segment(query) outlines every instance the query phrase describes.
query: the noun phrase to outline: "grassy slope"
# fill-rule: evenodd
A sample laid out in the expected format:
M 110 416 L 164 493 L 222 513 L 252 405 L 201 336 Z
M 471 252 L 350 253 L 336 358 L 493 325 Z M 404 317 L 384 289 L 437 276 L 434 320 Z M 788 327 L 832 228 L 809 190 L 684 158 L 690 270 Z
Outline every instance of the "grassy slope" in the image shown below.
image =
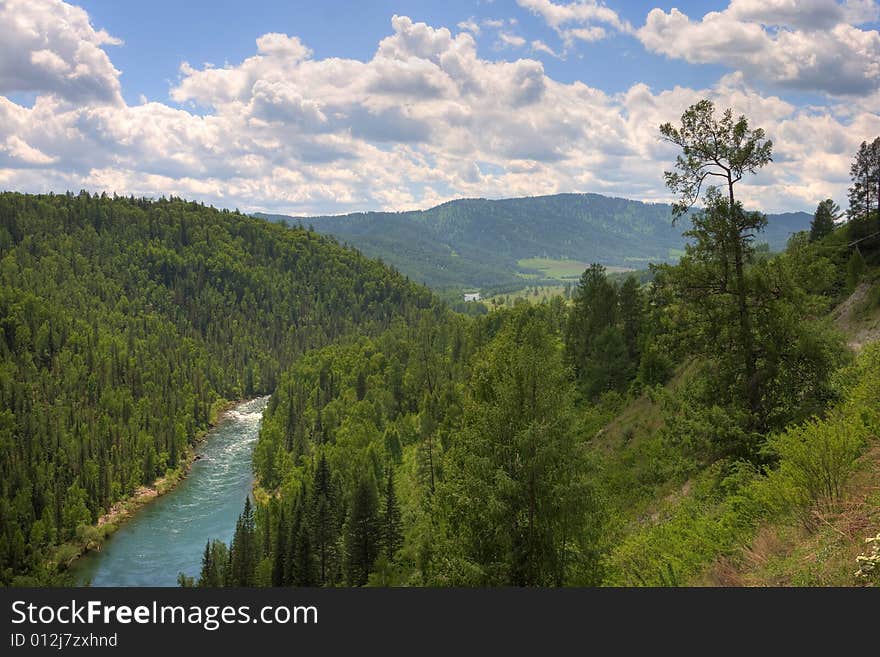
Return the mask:
M 850 481 L 839 509 L 833 512 L 815 512 L 816 528 L 809 530 L 796 518 L 783 518 L 761 524 L 748 544 L 728 556 L 721 556 L 710 564 L 693 580 L 694 584 L 716 586 L 849 586 L 860 583 L 854 577 L 856 557 L 866 551 L 865 538 L 880 532 L 880 443 L 875 442 L 860 459 L 858 471 Z
M 858 471 L 849 484 L 839 508 L 833 512 L 814 511 L 817 528 L 809 532 L 797 518 L 786 517 L 761 524 L 750 543 L 730 557 L 721 557 L 708 566 L 694 582 L 702 584 L 744 586 L 845 586 L 855 584 L 853 573 L 856 569 L 856 556 L 865 552 L 865 538 L 880 531 L 880 442 L 875 441 L 860 458 Z M 880 340 L 880 270 L 876 270 L 843 302 L 832 313 L 835 323 L 848 337 L 850 346 L 858 352 L 867 344 Z
M 814 585 L 849 586 L 859 584 L 854 575 L 857 555 L 866 552 L 865 538 L 880 531 L 880 446 L 875 439 L 861 457 L 857 473 L 848 484 L 838 509 L 833 512 L 815 512 L 814 526 L 808 531 L 797 513 L 777 515 L 771 520 L 752 509 L 753 503 L 740 492 L 749 490 L 748 475 L 719 469 L 717 463 L 677 463 L 660 438 L 668 416 L 663 407 L 668 396 L 661 390 L 644 394 L 620 409 L 611 408 L 585 420 L 584 431 L 594 435 L 591 444 L 601 455 L 601 472 L 611 507 L 612 530 L 605 583 L 616 585 Z M 856 291 L 833 311 L 832 315 L 855 351 L 880 338 L 880 268 L 869 274 Z M 693 365 L 680 369 L 664 391 L 673 392 L 689 379 Z

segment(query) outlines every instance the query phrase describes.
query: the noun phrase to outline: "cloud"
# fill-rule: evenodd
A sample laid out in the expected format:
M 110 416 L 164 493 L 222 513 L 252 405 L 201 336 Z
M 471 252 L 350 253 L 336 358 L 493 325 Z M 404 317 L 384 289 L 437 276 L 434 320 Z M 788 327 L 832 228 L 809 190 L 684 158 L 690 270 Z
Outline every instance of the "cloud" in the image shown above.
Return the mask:
M 84 10 L 57 0 L 3 0 L 0 4 L 0 23 L 3 27 L 0 42 L 0 93 L 32 92 L 53 94 L 71 102 L 97 102 L 121 104 L 119 73 L 102 47 L 122 42 L 102 30 L 95 30 Z
M 598 24 L 604 25 L 622 33 L 632 33 L 632 26 L 604 3 L 593 0 L 580 0 L 566 4 L 558 4 L 548 0 L 517 0 L 517 4 L 543 19 L 550 27 L 556 31 L 567 47 L 571 47 L 576 39 L 589 42 L 604 39 L 608 31 Z
M 880 33 L 875 30 L 862 30 L 849 21 L 866 21 L 876 17 L 876 3 L 861 2 L 840 4 L 832 0 L 734 0 L 724 11 L 707 13 L 699 20 L 693 20 L 675 7 L 668 12 L 654 8 L 647 16 L 645 25 L 635 33 L 648 50 L 693 63 L 711 63 L 742 71 L 751 79 L 772 83 L 780 88 L 819 92 L 836 95 L 862 95 L 870 93 L 880 87 Z
M 477 36 L 480 34 L 481 30 L 480 26 L 473 17 L 471 17 L 465 21 L 460 21 L 457 25 L 461 30 L 468 31 Z
M 12 164 L 27 165 L 44 165 L 52 163 L 56 159 L 46 155 L 37 149 L 32 147 L 16 135 L 11 135 L 6 138 L 5 144 L 0 145 L 0 152 L 4 152 L 13 160 Z
M 526 44 L 526 40 L 522 37 L 518 35 L 504 32 L 500 32 L 498 36 L 500 45 L 518 48 L 523 46 Z
M 555 52 L 549 45 L 540 40 L 533 40 L 530 45 L 533 52 L 542 52 L 549 55 L 553 57 L 560 58 L 560 55 Z
M 851 156 L 862 140 L 880 134 L 877 95 L 820 108 L 799 108 L 780 98 L 758 93 L 745 73 L 731 73 L 709 88 L 654 90 L 640 83 L 620 94 L 609 94 L 579 82 L 562 82 L 549 76 L 540 61 L 526 57 L 510 61 L 480 57 L 471 30 L 456 33 L 395 15 L 389 31 L 366 61 L 331 57 L 319 58 L 296 36 L 269 33 L 256 40 L 253 55 L 220 68 L 184 64 L 170 94 L 180 108 L 157 102 L 109 103 L 97 96 L 75 103 L 54 88 L 42 90 L 29 108 L 0 95 L 0 182 L 6 188 L 34 191 L 81 189 L 153 196 L 174 194 L 223 206 L 301 214 L 423 207 L 456 197 L 505 197 L 585 190 L 653 201 L 670 200 L 661 173 L 674 161 L 675 151 L 659 139 L 658 124 L 676 120 L 688 105 L 706 96 L 744 113 L 774 139 L 777 160 L 757 177 L 740 185 L 744 201 L 769 211 L 812 208 L 826 196 L 844 202 Z M 550 47 L 538 41 L 528 44 L 534 52 L 553 54 Z M 61 52 L 50 38 L 37 49 Z M 46 32 L 66 38 L 53 28 Z

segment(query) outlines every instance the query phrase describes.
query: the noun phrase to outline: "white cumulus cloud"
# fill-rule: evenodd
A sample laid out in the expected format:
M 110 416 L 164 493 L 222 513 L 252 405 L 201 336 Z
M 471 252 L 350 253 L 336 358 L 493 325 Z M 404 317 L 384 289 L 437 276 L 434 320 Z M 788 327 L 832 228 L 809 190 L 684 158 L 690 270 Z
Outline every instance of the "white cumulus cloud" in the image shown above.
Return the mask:
M 87 13 L 82 9 L 58 0 L 2 0 L 0 7 L 0 93 L 30 92 L 49 93 L 73 102 L 99 102 L 121 104 L 119 73 L 103 48 L 110 45 L 120 45 L 121 41 L 92 26 Z
M 724 11 L 708 13 L 696 21 L 674 7 L 668 12 L 656 7 L 648 13 L 645 25 L 635 33 L 648 50 L 688 62 L 720 64 L 741 71 L 751 79 L 769 82 L 780 87 L 839 95 L 867 95 L 880 86 L 880 31 L 859 28 L 858 23 L 876 19 L 877 5 L 873 2 L 839 3 L 833 0 L 733 0 Z
M 618 13 L 601 2 L 594 0 L 579 0 L 568 3 L 555 3 L 551 0 L 517 0 L 518 5 L 541 17 L 550 27 L 554 29 L 567 46 L 571 46 L 575 40 L 588 41 L 595 41 L 605 38 L 608 33 L 603 25 L 619 32 L 626 33 L 632 32 L 632 26 L 620 17 Z

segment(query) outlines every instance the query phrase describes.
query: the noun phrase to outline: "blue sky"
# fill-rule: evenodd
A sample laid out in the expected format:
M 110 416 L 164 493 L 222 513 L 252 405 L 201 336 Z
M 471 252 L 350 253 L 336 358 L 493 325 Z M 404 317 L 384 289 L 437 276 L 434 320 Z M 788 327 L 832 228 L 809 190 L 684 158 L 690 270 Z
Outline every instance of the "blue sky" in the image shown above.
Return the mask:
M 880 135 L 880 9 L 874 0 L 744 0 L 674 3 L 565 0 L 286 2 L 268 0 L 140 3 L 103 0 L 3 0 L 0 9 L 6 37 L 0 44 L 0 188 L 42 191 L 80 188 L 149 195 L 176 194 L 221 206 L 302 214 L 423 207 L 461 196 L 501 197 L 575 191 L 594 192 L 652 201 L 670 200 L 661 180 L 675 153 L 658 139 L 657 127 L 703 96 L 745 113 L 775 140 L 777 161 L 757 178 L 743 183 L 744 199 L 769 211 L 811 209 L 826 196 L 844 202 L 850 160 L 860 141 Z

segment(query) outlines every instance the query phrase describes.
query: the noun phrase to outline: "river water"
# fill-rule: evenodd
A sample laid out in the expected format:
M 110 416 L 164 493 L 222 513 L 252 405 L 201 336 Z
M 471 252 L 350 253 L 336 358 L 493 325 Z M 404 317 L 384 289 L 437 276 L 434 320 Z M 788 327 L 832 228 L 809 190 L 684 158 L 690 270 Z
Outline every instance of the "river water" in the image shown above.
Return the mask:
M 253 484 L 252 453 L 268 396 L 245 402 L 228 411 L 222 422 L 209 433 L 196 450 L 200 458 L 195 461 L 189 474 L 176 488 L 142 507 L 107 540 L 100 551 L 92 551 L 75 562 L 72 570 L 78 584 L 97 586 L 177 586 L 178 572 L 197 577 L 201 566 L 201 556 L 207 541 L 216 538 L 229 542 L 234 532 L 236 521 Z

